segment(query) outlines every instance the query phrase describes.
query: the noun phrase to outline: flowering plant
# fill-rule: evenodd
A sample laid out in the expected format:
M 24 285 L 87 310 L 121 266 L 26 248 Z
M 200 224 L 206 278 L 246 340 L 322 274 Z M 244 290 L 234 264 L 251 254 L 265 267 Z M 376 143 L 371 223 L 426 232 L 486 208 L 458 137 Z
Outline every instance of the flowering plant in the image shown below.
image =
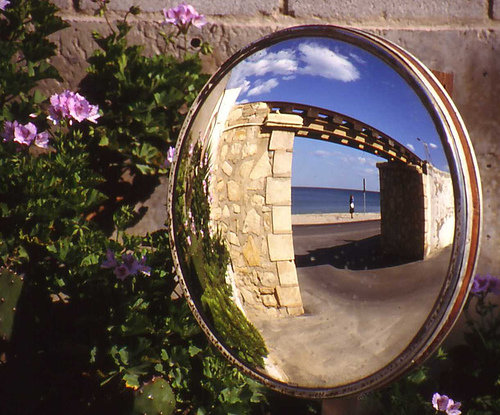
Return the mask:
M 163 12 L 165 19 L 165 23 L 169 23 L 174 25 L 178 27 L 179 32 L 185 34 L 188 30 L 191 25 L 200 28 L 207 23 L 205 17 L 197 12 L 194 7 L 183 2 L 176 7 L 168 9 L 164 8 Z
M 97 124 L 97 120 L 100 116 L 98 106 L 89 104 L 89 102 L 81 95 L 68 90 L 66 90 L 59 94 L 55 94 L 50 97 L 49 118 L 54 124 L 57 124 L 64 120 L 68 120 L 70 126 L 75 121 L 80 122 L 87 120 Z
M 433 408 L 437 411 L 444 412 L 448 415 L 459 415 L 462 413 L 459 409 L 461 405 L 461 402 L 456 402 L 452 399 L 445 395 L 441 395 L 435 392 L 432 398 L 432 402 Z
M 18 276 L 23 285 L 16 307 L 12 336 L 8 340 L 0 324 L 0 397 L 3 414 L 60 413 L 70 406 L 75 413 L 130 413 L 135 399 L 134 389 L 143 390 L 148 381 L 161 379 L 172 389 L 177 413 L 244 413 L 264 402 L 261 388 L 229 365 L 209 347 L 185 304 L 176 294 L 168 236 L 164 228 L 134 235 L 129 230 L 145 213 L 135 205 L 149 197 L 168 169 L 173 157 L 173 146 L 185 112 L 208 76 L 201 74 L 200 53 L 187 54 L 182 58 L 169 54 L 145 57 L 141 47 L 128 44 L 127 35 L 131 27 L 125 17 L 140 11 L 133 6 L 123 19 L 113 23 L 106 15 L 107 0 L 98 0 L 98 12 L 109 25 L 110 35 L 93 35 L 99 48 L 89 59 L 89 72 L 77 91 L 59 91 L 47 99 L 36 86 L 41 79 L 62 79 L 47 61 L 56 51 L 48 36 L 67 25 L 55 15 L 57 8 L 46 1 L 18 0 L 0 2 L 0 102 L 2 110 L 0 114 L 0 266 L 0 284 L 5 274 Z M 191 13 L 191 19 L 182 36 L 202 22 Z M 0 320 L 5 311 L 0 302 Z
M 29 122 L 23 125 L 15 120 L 13 122 L 5 121 L 4 125 L 4 129 L 1 135 L 3 138 L 4 142 L 12 141 L 20 145 L 29 146 L 33 143 L 35 146 L 47 149 L 49 140 L 48 137 L 48 132 L 46 131 L 39 133 L 37 131 L 37 127 L 33 123 Z

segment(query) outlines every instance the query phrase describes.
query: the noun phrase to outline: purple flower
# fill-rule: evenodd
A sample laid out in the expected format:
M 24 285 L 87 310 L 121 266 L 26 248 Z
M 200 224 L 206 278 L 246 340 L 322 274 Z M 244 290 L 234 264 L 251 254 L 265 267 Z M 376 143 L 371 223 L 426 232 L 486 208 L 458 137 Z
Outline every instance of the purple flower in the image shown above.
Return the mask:
M 175 157 L 175 154 L 176 152 L 174 147 L 169 147 L 166 158 L 165 163 L 165 167 L 168 167 L 173 161 Z
M 500 279 L 489 274 L 482 276 L 477 274 L 474 279 L 471 290 L 471 293 L 478 295 L 478 294 L 491 292 L 496 295 L 500 295 Z
M 68 99 L 68 107 L 69 115 L 77 121 L 81 123 L 84 119 L 92 122 L 97 123 L 96 119 L 100 117 L 98 110 L 98 106 L 91 105 L 84 97 L 77 93 Z
M 23 145 L 29 146 L 33 142 L 36 137 L 37 133 L 37 128 L 33 123 L 29 123 L 22 125 L 18 123 L 14 128 L 14 134 L 13 141 Z
M 29 146 L 33 143 L 37 146 L 43 148 L 48 148 L 49 139 L 49 135 L 46 131 L 37 134 L 37 127 L 32 123 L 28 123 L 24 125 L 21 124 L 16 121 L 10 122 L 11 121 L 6 121 L 1 135 L 4 141 L 13 141 L 21 145 Z
M 49 114 L 48 119 L 52 121 L 54 124 L 58 124 L 61 120 L 69 117 L 69 113 L 67 105 L 68 98 L 72 92 L 68 90 L 66 90 L 60 94 L 54 94 L 50 97 L 50 101 L 51 105 L 49 108 Z
M 9 7 L 10 2 L 9 0 L 0 0 L 0 10 L 5 10 L 8 5 Z
M 118 263 L 113 252 L 108 248 L 106 255 L 106 260 L 101 263 L 101 268 L 114 268 L 113 272 L 117 277 L 119 279 L 123 281 L 127 276 L 136 274 L 139 272 L 149 276 L 151 271 L 151 268 L 145 264 L 146 259 L 147 258 L 143 256 L 138 262 L 132 254 L 123 254 L 122 259 L 123 263 Z
M 460 415 L 461 411 L 459 409 L 462 403 L 458 402 L 454 402 L 452 399 L 445 395 L 441 395 L 438 393 L 434 393 L 432 400 L 432 404 L 434 408 L 438 411 L 445 412 L 449 415 Z
M 132 275 L 136 274 L 139 270 L 138 263 L 137 261 L 132 254 L 124 254 L 122 255 L 123 265 L 125 265 L 128 269 L 130 274 Z
M 118 266 L 118 264 L 115 257 L 115 255 L 108 247 L 106 254 L 106 260 L 101 263 L 101 267 L 104 268 L 113 268 Z
M 36 135 L 34 142 L 35 146 L 42 148 L 48 148 L 49 139 L 49 135 L 47 131 L 45 131 Z
M 148 276 L 150 276 L 151 272 L 151 267 L 145 265 L 146 258 L 144 255 L 138 263 L 138 270 L 144 274 Z
M 434 393 L 434 394 L 432 398 L 432 404 L 435 409 L 439 411 L 446 411 L 449 401 L 449 397 L 445 395 L 441 395 L 438 393 Z
M 121 280 L 122 281 L 124 281 L 129 274 L 130 276 L 130 271 L 128 267 L 125 265 L 124 264 L 117 266 L 113 271 L 117 278 Z
M 52 95 L 50 99 L 51 106 L 49 108 L 49 114 L 48 119 L 52 121 L 54 125 L 57 124 L 64 119 L 68 119 L 70 124 L 75 120 L 79 122 L 86 120 L 96 123 L 97 118 L 100 118 L 98 106 L 89 104 L 89 102 L 81 95 L 68 90 L 66 90 L 61 93 Z
M 447 415 L 461 415 L 461 411 L 458 409 L 461 407 L 461 403 L 459 402 L 454 402 L 451 398 L 446 411 Z
M 200 28 L 207 23 L 205 17 L 196 11 L 193 6 L 187 5 L 184 1 L 176 7 L 168 9 L 163 9 L 163 13 L 165 18 L 165 23 L 173 24 L 178 27 L 179 31 L 183 33 L 186 33 L 190 25 Z
M 2 136 L 4 141 L 12 141 L 14 137 L 14 131 L 19 122 L 15 121 L 11 122 L 7 120 L 4 124 L 4 128 L 1 135 Z

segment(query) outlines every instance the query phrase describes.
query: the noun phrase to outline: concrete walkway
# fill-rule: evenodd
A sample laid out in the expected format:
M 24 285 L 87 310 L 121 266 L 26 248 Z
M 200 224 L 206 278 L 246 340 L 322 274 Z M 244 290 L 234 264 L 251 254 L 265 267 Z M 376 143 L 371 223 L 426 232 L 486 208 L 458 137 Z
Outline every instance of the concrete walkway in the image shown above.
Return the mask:
M 394 264 L 394 258 L 385 265 L 377 255 L 377 236 L 379 232 L 379 221 L 356 224 L 347 224 L 316 226 L 298 226 L 293 229 L 296 258 L 301 258 L 297 271 L 305 312 L 304 316 L 275 319 L 252 320 L 261 332 L 270 351 L 270 360 L 280 368 L 282 380 L 305 387 L 332 387 L 358 380 L 382 368 L 404 350 L 425 320 L 440 290 L 449 263 L 450 247 L 444 250 L 433 258 L 422 261 Z M 342 253 L 350 247 L 351 251 L 347 257 L 358 250 L 358 259 L 351 268 Z M 339 259 L 326 260 L 328 250 L 339 253 Z M 316 258 L 318 252 L 325 254 Z

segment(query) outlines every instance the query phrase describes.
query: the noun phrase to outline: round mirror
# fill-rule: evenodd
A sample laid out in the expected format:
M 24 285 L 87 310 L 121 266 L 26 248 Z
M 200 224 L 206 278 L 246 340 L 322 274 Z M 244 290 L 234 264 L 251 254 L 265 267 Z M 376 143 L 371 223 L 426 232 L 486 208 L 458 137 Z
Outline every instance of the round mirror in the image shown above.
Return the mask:
M 480 197 L 478 173 L 465 128 L 450 99 L 431 73 L 410 54 L 381 38 L 355 30 L 329 26 L 303 26 L 274 33 L 237 53 L 212 77 L 193 105 L 182 129 L 171 174 L 168 209 L 174 260 L 188 303 L 204 331 L 221 352 L 246 373 L 277 390 L 298 396 L 330 397 L 354 394 L 387 383 L 427 357 L 440 343 L 457 318 L 468 291 L 478 248 Z

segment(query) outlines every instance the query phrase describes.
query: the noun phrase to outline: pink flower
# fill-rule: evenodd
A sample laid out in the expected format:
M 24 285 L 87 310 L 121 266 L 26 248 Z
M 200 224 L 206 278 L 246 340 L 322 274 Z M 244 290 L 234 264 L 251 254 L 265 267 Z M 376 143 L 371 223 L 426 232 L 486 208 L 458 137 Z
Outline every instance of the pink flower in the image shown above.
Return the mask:
M 5 10 L 7 6 L 11 5 L 9 0 L 0 0 L 0 10 Z
M 165 23 L 173 24 L 178 27 L 180 32 L 186 33 L 190 25 L 200 28 L 207 23 L 205 17 L 196 11 L 193 6 L 187 5 L 184 1 L 176 7 L 168 9 L 163 9 L 163 13 L 165 18 Z
M 454 402 L 451 398 L 446 411 L 447 415 L 461 415 L 461 411 L 458 409 L 461 407 L 461 403 L 459 402 Z
M 77 93 L 68 99 L 68 107 L 69 115 L 77 121 L 80 122 L 84 120 L 88 120 L 96 124 L 96 119 L 100 117 L 98 111 L 98 107 L 90 104 L 84 97 Z
M 52 124 L 57 124 L 61 120 L 69 117 L 69 112 L 67 106 L 67 102 L 69 97 L 72 92 L 68 90 L 66 90 L 60 94 L 54 94 L 50 97 L 50 101 L 51 105 L 49 108 L 49 114 L 48 119 L 54 123 Z
M 14 134 L 13 141 L 23 145 L 29 146 L 33 142 L 36 137 L 37 133 L 37 128 L 33 123 L 29 123 L 22 125 L 18 123 L 14 128 Z
M 461 411 L 459 409 L 462 403 L 458 402 L 455 402 L 446 395 L 441 395 L 438 393 L 434 393 L 432 400 L 432 405 L 437 411 L 446 412 L 447 415 L 460 415 Z
M 24 125 L 21 124 L 16 121 L 11 122 L 7 120 L 4 124 L 4 129 L 1 135 L 4 141 L 13 141 L 21 145 L 29 146 L 33 143 L 37 146 L 43 148 L 48 148 L 49 139 L 49 135 L 46 131 L 37 134 L 37 127 L 32 123 L 28 123 Z
M 49 139 L 49 135 L 47 131 L 45 131 L 36 135 L 34 142 L 35 146 L 46 149 L 48 148 Z
M 52 121 L 54 125 L 57 124 L 64 119 L 69 119 L 70 125 L 74 119 L 78 122 L 86 120 L 96 123 L 96 119 L 100 117 L 98 106 L 89 104 L 89 102 L 81 95 L 65 89 L 61 94 L 55 94 L 51 96 L 50 101 L 51 105 L 49 108 L 49 114 L 48 119 Z

